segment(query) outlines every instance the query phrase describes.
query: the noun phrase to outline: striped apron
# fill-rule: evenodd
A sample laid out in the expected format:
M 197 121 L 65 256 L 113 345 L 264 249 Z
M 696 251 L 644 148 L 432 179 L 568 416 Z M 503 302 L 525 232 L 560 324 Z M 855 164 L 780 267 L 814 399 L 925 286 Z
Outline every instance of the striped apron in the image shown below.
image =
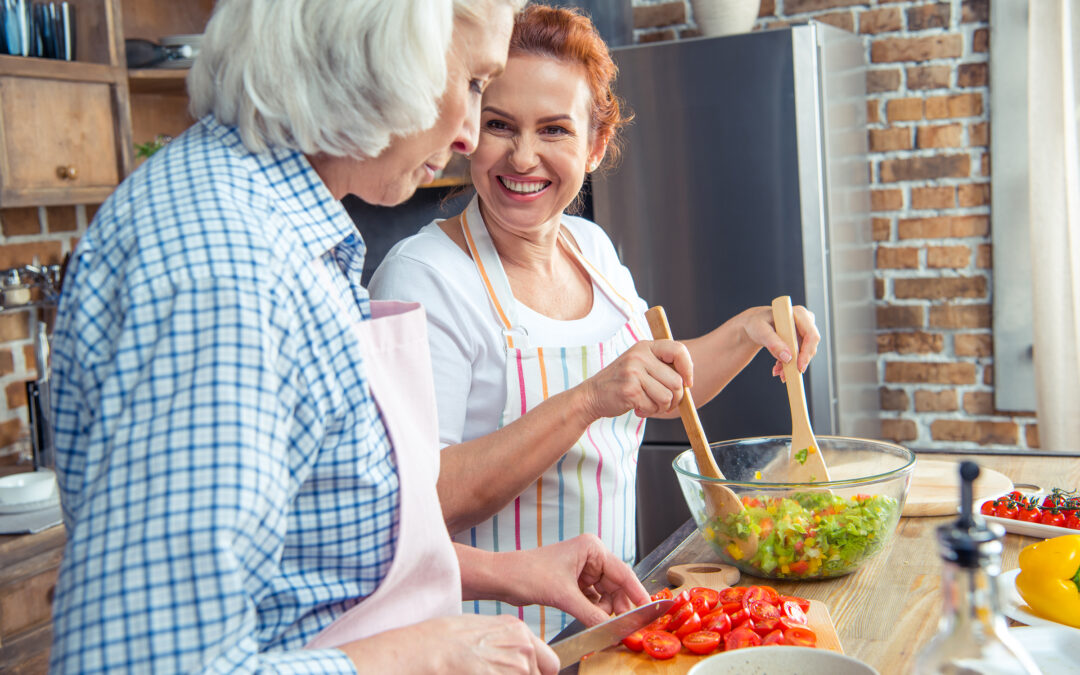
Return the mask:
M 632 565 L 635 555 L 635 483 L 637 456 L 645 424 L 632 410 L 618 417 L 596 420 L 555 465 L 491 519 L 455 536 L 455 541 L 490 551 L 526 550 L 562 541 L 584 533 L 594 533 L 618 556 Z M 561 231 L 559 242 L 589 274 L 594 285 L 626 316 L 626 322 L 610 337 L 601 343 L 532 347 L 517 318 L 517 306 L 506 275 L 474 198 L 462 216 L 462 226 L 468 246 L 505 336 L 507 398 L 500 421 L 500 428 L 513 422 L 548 397 L 579 385 L 649 333 L 644 332 L 629 300 L 621 296 Z M 472 601 L 464 603 L 464 611 L 482 614 L 510 613 L 527 622 L 536 634 L 547 641 L 574 619 L 561 611 L 537 605 L 518 607 L 494 601 Z

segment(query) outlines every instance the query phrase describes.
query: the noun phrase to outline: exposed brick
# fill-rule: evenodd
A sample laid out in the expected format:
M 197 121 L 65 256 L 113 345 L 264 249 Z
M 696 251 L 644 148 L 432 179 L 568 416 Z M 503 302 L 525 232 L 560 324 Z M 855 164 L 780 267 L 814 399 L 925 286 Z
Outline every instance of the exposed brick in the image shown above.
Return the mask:
M 990 203 L 990 183 L 969 183 L 958 186 L 958 202 L 961 207 L 968 207 L 983 206 Z
M 887 218 L 872 218 L 872 236 L 875 241 L 885 241 L 890 239 L 891 235 L 891 220 Z
M 979 244 L 976 250 L 976 267 L 980 269 L 988 269 L 992 267 L 992 246 L 989 244 Z
M 882 160 L 879 164 L 879 171 L 880 181 L 886 183 L 891 182 L 915 180 L 932 180 L 940 178 L 964 178 L 969 176 L 971 171 L 971 161 L 969 156 L 965 154 L 952 154 Z
M 980 116 L 983 111 L 983 98 L 981 93 L 967 93 L 946 96 L 932 97 L 926 99 L 925 108 L 926 119 L 941 119 Z
M 908 409 L 910 405 L 909 395 L 903 389 L 890 389 L 883 386 L 880 390 L 880 406 L 882 410 L 902 411 Z
M 974 415 L 991 415 L 995 413 L 994 398 L 992 392 L 966 392 L 963 398 L 963 405 L 965 412 Z
M 916 412 L 948 412 L 958 410 L 958 399 L 956 390 L 949 389 L 940 391 L 926 390 L 916 390 L 914 399 Z
M 878 246 L 876 254 L 876 267 L 879 269 L 917 269 L 919 265 L 919 249 L 910 247 L 892 247 Z
M 901 419 L 885 419 L 881 421 L 881 433 L 883 439 L 895 442 L 911 441 L 917 439 L 917 428 L 916 424 L 913 420 Z
M 1038 428 L 1037 424 L 1024 425 L 1024 432 L 1026 443 L 1029 448 L 1040 448 Z
M 985 236 L 989 234 L 989 217 L 984 215 L 974 215 L 970 216 L 953 216 L 922 218 L 899 219 L 897 230 L 898 239 L 931 239 L 972 237 Z
M 964 0 L 962 6 L 961 21 L 964 23 L 989 23 L 989 0 Z
M 975 383 L 975 365 L 970 363 L 951 363 L 912 361 L 895 361 L 885 363 L 885 382 L 904 382 L 930 384 L 970 385 Z
M 759 18 L 775 16 L 776 10 L 775 0 L 761 0 L 759 8 Z
M 0 246 L 0 269 L 18 267 L 24 265 L 37 263 L 42 264 L 59 264 L 62 259 L 61 243 L 56 241 L 39 241 L 19 244 L 9 244 Z
M 903 207 L 903 192 L 899 189 L 879 189 L 871 191 L 871 209 L 874 211 L 889 211 L 898 210 Z
M 26 366 L 27 371 L 36 372 L 37 365 L 36 362 L 36 356 L 34 346 L 31 342 L 24 345 L 22 349 L 24 362 Z
M 1014 422 L 969 421 L 953 420 L 936 420 L 930 424 L 931 435 L 934 440 L 958 442 L 972 442 L 982 445 L 1017 445 L 1020 427 Z
M 902 15 L 897 7 L 861 11 L 859 15 L 859 32 L 865 34 L 875 34 L 902 30 Z
M 687 22 L 686 9 L 686 3 L 681 0 L 650 5 L 633 6 L 633 19 L 635 28 L 642 29 L 664 27 Z
M 990 153 L 988 152 L 983 154 L 980 160 L 980 169 L 979 176 L 990 177 Z
M 909 328 L 922 328 L 925 324 L 925 307 L 914 305 L 893 305 L 876 308 L 876 324 L 878 329 Z
M 885 283 L 883 279 L 879 278 L 873 279 L 874 297 L 879 300 L 884 298 L 885 292 Z
M 953 208 L 956 202 L 955 195 L 955 189 L 951 186 L 936 187 L 912 188 L 911 193 L 911 205 L 912 209 L 940 209 Z
M 988 285 L 986 277 L 978 276 L 976 277 L 937 277 L 896 279 L 893 283 L 893 291 L 896 299 L 914 299 L 937 300 L 960 298 L 986 298 Z
M 24 434 L 22 422 L 20 418 L 13 418 L 0 423 L 0 447 L 10 445 L 20 439 Z
M 966 357 L 982 357 L 991 356 L 993 352 L 993 343 L 992 336 L 987 334 L 957 334 L 954 338 L 954 351 L 957 356 Z
M 25 383 L 22 381 L 8 383 L 4 388 L 8 410 L 13 410 L 25 408 L 27 401 Z
M 994 382 L 994 373 L 992 365 L 988 365 L 984 367 L 983 374 L 983 384 L 987 386 L 993 386 Z
M 912 148 L 912 132 L 910 128 L 898 127 L 891 127 L 884 129 L 873 129 L 869 130 L 869 148 L 871 152 L 884 152 L 896 150 L 907 150 Z
M 33 235 L 41 233 L 41 226 L 37 207 L 27 207 L 25 208 L 11 208 L 0 210 L 0 223 L 2 223 L 2 231 L 4 236 L 8 237 L 24 235 Z
M 664 41 L 670 41 L 676 39 L 677 33 L 672 29 L 665 29 L 642 33 L 638 38 L 638 43 L 652 43 Z
M 942 65 L 929 66 L 909 67 L 906 70 L 906 85 L 909 90 L 919 90 L 948 88 L 950 84 L 951 67 Z
M 815 20 L 828 24 L 849 32 L 855 32 L 854 19 L 854 14 L 850 11 L 844 11 L 814 16 Z
M 924 37 L 892 38 L 877 39 L 871 46 L 871 61 L 875 63 L 898 62 L 920 62 L 933 59 L 958 58 L 963 55 L 963 39 L 961 35 L 955 34 L 947 34 Z
M 975 31 L 973 35 L 972 48 L 973 52 L 984 53 L 988 52 L 989 32 L 987 28 L 982 28 Z
M 866 87 L 867 93 L 877 93 L 887 91 L 895 91 L 899 89 L 901 81 L 901 72 L 898 68 L 868 69 L 866 77 Z
M 976 146 L 987 147 L 989 144 L 988 132 L 989 134 L 989 125 L 986 121 L 969 124 L 969 146 Z
M 30 338 L 29 324 L 30 316 L 28 311 L 18 311 L 0 315 L 0 342 L 9 342 L 19 340 L 24 340 Z
M 889 351 L 901 354 L 929 354 L 942 353 L 944 346 L 944 335 L 929 333 L 922 331 L 913 332 L 906 332 L 892 333 L 889 342 Z
M 0 376 L 8 375 L 14 372 L 14 365 L 13 354 L 10 349 L 0 349 Z
M 928 325 L 932 328 L 947 329 L 976 329 L 981 328 L 990 329 L 992 313 L 990 304 L 976 305 L 950 305 L 931 306 Z
M 917 145 L 919 149 L 961 147 L 963 143 L 963 125 L 958 124 L 951 124 L 919 127 L 917 131 Z
M 785 0 L 783 7 L 785 14 L 789 15 L 855 5 L 865 4 L 866 0 Z
M 961 245 L 959 246 L 933 246 L 927 248 L 927 267 L 936 269 L 949 268 L 953 269 L 968 267 L 971 261 L 972 253 L 970 247 Z
M 880 122 L 881 117 L 880 112 L 880 100 L 871 99 L 866 101 L 867 113 L 867 123 L 875 123 Z
M 948 28 L 950 20 L 950 8 L 948 4 L 940 3 L 909 8 L 907 12 L 907 24 L 909 32 L 936 28 Z
M 988 64 L 985 62 L 969 63 L 961 64 L 957 70 L 957 85 L 964 88 L 988 86 L 989 80 Z
M 886 116 L 889 122 L 919 120 L 923 118 L 923 108 L 924 104 L 923 99 L 919 98 L 899 98 L 886 101 Z
M 64 232 L 75 231 L 77 227 L 75 208 L 71 206 L 46 207 L 46 219 L 49 232 Z
M 704 34 L 700 29 L 696 28 L 683 28 L 678 31 L 679 39 L 687 39 L 697 37 L 702 37 Z

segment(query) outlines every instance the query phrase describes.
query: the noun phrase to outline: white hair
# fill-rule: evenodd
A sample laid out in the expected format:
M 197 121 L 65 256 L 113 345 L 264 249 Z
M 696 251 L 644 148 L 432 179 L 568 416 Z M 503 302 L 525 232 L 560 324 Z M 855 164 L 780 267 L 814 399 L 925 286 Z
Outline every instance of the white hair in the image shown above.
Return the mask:
M 218 0 L 203 36 L 200 51 L 188 77 L 190 111 L 196 119 L 211 113 L 221 122 L 237 128 L 247 149 L 260 153 L 270 146 L 287 147 L 312 155 L 375 157 L 389 144 L 391 136 L 411 134 L 435 125 L 439 99 L 446 87 L 447 59 L 455 16 L 481 22 L 492 4 L 506 2 L 519 10 L 526 0 Z

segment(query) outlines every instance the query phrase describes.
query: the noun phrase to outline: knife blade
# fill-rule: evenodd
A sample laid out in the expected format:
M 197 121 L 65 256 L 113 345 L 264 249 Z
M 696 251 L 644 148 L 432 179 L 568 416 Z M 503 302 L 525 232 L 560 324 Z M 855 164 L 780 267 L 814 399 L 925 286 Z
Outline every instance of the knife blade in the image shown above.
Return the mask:
M 550 645 L 560 658 L 560 671 L 578 662 L 583 656 L 615 644 L 635 631 L 647 625 L 667 612 L 673 604 L 673 599 L 665 598 L 638 607 Z

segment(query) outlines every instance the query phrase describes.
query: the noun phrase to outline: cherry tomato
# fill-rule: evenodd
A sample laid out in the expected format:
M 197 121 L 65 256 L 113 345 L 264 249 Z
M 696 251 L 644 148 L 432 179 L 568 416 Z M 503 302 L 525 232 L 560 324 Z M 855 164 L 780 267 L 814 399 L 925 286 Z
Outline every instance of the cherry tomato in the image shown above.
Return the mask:
M 651 596 L 651 600 L 655 601 L 662 599 L 669 599 L 673 597 L 672 590 L 666 587 Z
M 1023 497 L 1022 493 L 1016 490 L 1014 490 L 1006 494 L 1005 496 L 1015 501 L 1020 501 Z
M 715 605 L 709 603 L 707 598 L 699 595 L 692 595 L 689 603 L 699 615 L 704 615 L 710 613 Z
M 1021 521 L 1036 523 L 1040 522 L 1041 513 L 1038 509 L 1032 508 L 1031 509 L 1025 508 L 1019 508 L 1017 519 Z
M 1067 517 L 1064 526 L 1070 529 L 1080 530 L 1080 516 L 1077 515 L 1077 512 L 1074 512 Z
M 793 562 L 789 566 L 789 568 L 792 573 L 800 576 L 808 573 L 810 568 L 808 560 L 798 560 Z
M 1001 518 L 1015 519 L 1018 514 L 1018 507 L 1014 505 L 1011 505 L 1006 502 L 998 505 L 995 509 L 995 516 Z
M 750 620 L 749 612 L 745 609 L 741 609 L 730 615 L 731 623 L 733 628 L 738 627 Z
M 622 644 L 632 651 L 639 652 L 643 651 L 643 642 L 642 642 L 645 629 L 640 629 L 630 634 L 622 640 Z
M 783 635 L 781 630 L 777 629 L 770 632 L 763 637 L 761 643 L 762 646 L 775 645 L 781 645 L 785 644 L 783 640 Z
M 793 626 L 788 628 L 784 632 L 784 639 L 786 644 L 797 646 L 816 647 L 816 634 L 811 630 L 803 626 Z
M 685 590 L 672 596 L 673 602 L 672 606 L 667 613 L 674 613 L 690 601 L 689 591 Z
M 643 635 L 642 642 L 644 651 L 654 658 L 659 659 L 670 659 L 680 652 L 682 644 L 678 637 L 666 631 L 648 631 Z
M 726 604 L 736 602 L 741 603 L 743 597 L 747 591 L 747 587 L 736 586 L 738 587 L 728 587 L 720 590 L 719 595 L 719 602 Z
M 798 624 L 805 625 L 807 621 L 806 613 L 797 601 L 785 600 L 781 606 L 783 616 Z
M 724 635 L 731 631 L 732 627 L 730 616 L 721 610 L 719 610 L 702 617 L 702 629 L 712 631 Z
M 1041 524 L 1054 526 L 1063 527 L 1066 520 L 1065 516 L 1060 513 L 1055 513 L 1051 511 L 1044 511 L 1039 521 Z
M 750 603 L 746 610 L 751 619 L 756 623 L 761 620 L 768 619 L 779 619 L 781 614 L 780 609 L 775 605 L 760 601 L 756 601 Z
M 748 588 L 748 589 L 742 600 L 744 608 L 747 608 L 751 602 L 760 601 L 775 605 L 779 603 L 779 594 L 772 587 L 755 585 Z
M 807 599 L 795 596 L 780 595 L 780 602 L 781 606 L 785 602 L 792 601 L 797 603 L 803 611 L 804 613 L 809 611 L 810 607 L 810 601 Z
M 748 647 L 759 646 L 762 642 L 762 638 L 751 630 L 740 629 L 736 629 L 726 635 L 724 639 L 725 651 Z
M 992 501 L 987 501 L 982 503 L 980 507 L 980 514 L 988 516 L 996 516 L 996 504 Z
M 721 603 L 720 607 L 725 613 L 729 614 L 734 614 L 739 611 L 743 608 L 741 601 L 739 602 L 727 602 Z
M 679 628 L 691 617 L 689 616 L 696 614 L 695 610 L 691 604 L 687 603 L 680 606 L 674 613 L 668 614 L 671 618 L 670 622 L 666 629 L 671 632 L 675 632 Z
M 679 628 L 674 631 L 674 633 L 677 637 L 682 638 L 690 634 L 702 630 L 702 621 L 697 612 L 693 612 Z
M 767 619 L 756 620 L 752 621 L 754 627 L 754 631 L 763 637 L 767 634 L 782 627 L 781 618 L 765 618 Z
M 699 604 L 705 605 L 705 611 L 697 610 L 703 615 L 712 611 L 719 604 L 719 592 L 714 589 L 705 587 L 695 587 L 690 590 L 691 600 L 692 604 L 697 599 Z
M 710 653 L 716 650 L 719 646 L 723 638 L 719 633 L 707 630 L 697 631 L 682 638 L 682 642 L 683 646 L 693 653 L 701 655 Z
M 1049 495 L 1043 498 L 1042 505 L 1043 508 L 1053 508 L 1057 505 L 1052 497 Z
M 659 617 L 650 624 L 641 630 L 644 632 L 649 631 L 667 631 L 672 621 L 672 614 L 666 614 Z

